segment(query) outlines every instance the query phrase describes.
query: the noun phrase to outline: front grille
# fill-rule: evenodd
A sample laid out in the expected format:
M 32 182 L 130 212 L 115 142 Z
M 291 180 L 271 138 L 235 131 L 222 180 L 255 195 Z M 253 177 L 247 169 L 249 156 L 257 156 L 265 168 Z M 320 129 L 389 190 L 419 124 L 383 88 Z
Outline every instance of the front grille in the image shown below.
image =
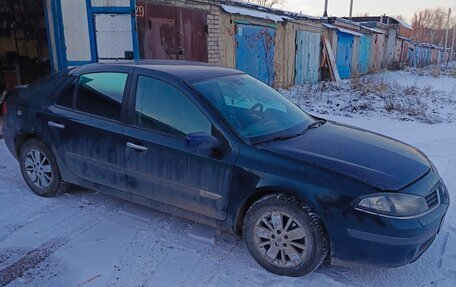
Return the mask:
M 439 187 L 432 192 L 426 196 L 425 195 L 425 199 L 429 208 L 430 210 L 439 204 L 439 191 L 440 187 Z

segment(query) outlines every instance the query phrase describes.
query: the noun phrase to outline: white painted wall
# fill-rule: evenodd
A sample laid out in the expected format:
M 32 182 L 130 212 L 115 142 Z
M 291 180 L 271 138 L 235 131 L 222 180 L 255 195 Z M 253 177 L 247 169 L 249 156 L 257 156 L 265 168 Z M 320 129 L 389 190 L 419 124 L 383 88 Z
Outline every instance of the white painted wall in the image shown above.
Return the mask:
M 92 0 L 92 6 L 95 7 L 130 7 L 130 0 Z
M 91 61 L 90 42 L 86 4 L 86 1 L 62 0 L 61 3 L 64 31 L 67 59 L 69 61 Z
M 99 60 L 110 59 L 123 59 L 125 56 L 125 51 L 133 51 L 132 27 L 131 22 L 131 14 L 95 14 L 95 26 L 97 47 L 97 51 Z

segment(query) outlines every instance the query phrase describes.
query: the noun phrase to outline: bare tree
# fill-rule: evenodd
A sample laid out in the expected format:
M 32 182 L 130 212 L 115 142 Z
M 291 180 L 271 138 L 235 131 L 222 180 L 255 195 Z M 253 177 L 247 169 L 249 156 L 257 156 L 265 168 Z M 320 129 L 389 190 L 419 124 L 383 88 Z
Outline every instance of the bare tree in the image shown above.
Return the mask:
M 440 8 L 436 9 L 435 9 L 431 15 L 431 23 L 429 27 L 430 29 L 431 27 L 432 34 L 431 43 L 434 43 L 435 36 L 436 32 L 442 32 L 445 28 L 447 20 L 447 13 L 443 10 Z
M 406 37 L 410 38 L 414 37 L 414 31 L 402 26 L 400 26 L 400 34 Z M 397 15 L 395 18 L 401 21 L 408 23 L 408 19 L 405 16 L 401 15 Z M 412 24 L 413 22 L 413 17 L 412 19 Z
M 286 0 L 247 0 L 246 2 L 254 3 L 259 5 L 268 7 L 272 7 L 276 5 L 280 5 L 284 4 Z
M 432 23 L 433 19 L 432 12 L 430 9 L 426 9 L 420 12 L 419 13 L 419 23 L 421 27 L 418 31 L 421 34 L 417 36 L 419 37 L 418 38 L 425 40 L 424 39 L 428 38 L 426 34 L 430 34 L 431 38 L 425 42 L 431 42 L 433 41 L 434 33 L 432 30 L 433 25 Z
M 414 14 L 412 21 L 413 32 L 405 36 L 413 37 L 413 39 L 417 41 L 424 42 L 441 45 L 445 35 L 447 19 L 447 12 L 441 8 L 435 9 L 425 9 Z

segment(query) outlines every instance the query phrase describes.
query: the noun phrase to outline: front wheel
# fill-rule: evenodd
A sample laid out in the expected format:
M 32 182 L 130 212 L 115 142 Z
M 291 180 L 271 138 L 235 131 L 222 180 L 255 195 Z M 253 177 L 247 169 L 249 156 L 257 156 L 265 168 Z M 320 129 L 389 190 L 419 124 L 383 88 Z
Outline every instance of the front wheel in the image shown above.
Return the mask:
M 305 275 L 310 273 L 320 266 L 328 253 L 328 241 L 323 227 L 317 215 L 307 206 L 294 198 L 276 194 L 265 197 L 253 204 L 247 213 L 244 222 L 244 235 L 249 251 L 255 260 L 268 271 L 281 275 L 297 277 Z
M 57 195 L 66 191 L 67 185 L 61 178 L 57 163 L 50 149 L 42 142 L 36 139 L 33 139 L 26 142 L 22 147 L 20 151 L 19 162 L 22 175 L 30 189 L 37 195 L 45 197 L 52 197 Z

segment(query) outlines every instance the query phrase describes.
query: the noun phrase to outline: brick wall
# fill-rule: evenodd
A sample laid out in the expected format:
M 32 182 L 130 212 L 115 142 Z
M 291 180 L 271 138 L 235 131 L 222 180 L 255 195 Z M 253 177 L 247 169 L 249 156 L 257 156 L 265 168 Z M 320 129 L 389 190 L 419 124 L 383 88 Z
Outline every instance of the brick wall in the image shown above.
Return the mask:
M 209 31 L 208 36 L 208 51 L 209 63 L 216 64 L 221 64 L 220 55 L 220 31 L 221 27 L 220 16 L 220 10 L 219 6 L 211 5 L 210 13 L 208 16 L 208 27 Z

